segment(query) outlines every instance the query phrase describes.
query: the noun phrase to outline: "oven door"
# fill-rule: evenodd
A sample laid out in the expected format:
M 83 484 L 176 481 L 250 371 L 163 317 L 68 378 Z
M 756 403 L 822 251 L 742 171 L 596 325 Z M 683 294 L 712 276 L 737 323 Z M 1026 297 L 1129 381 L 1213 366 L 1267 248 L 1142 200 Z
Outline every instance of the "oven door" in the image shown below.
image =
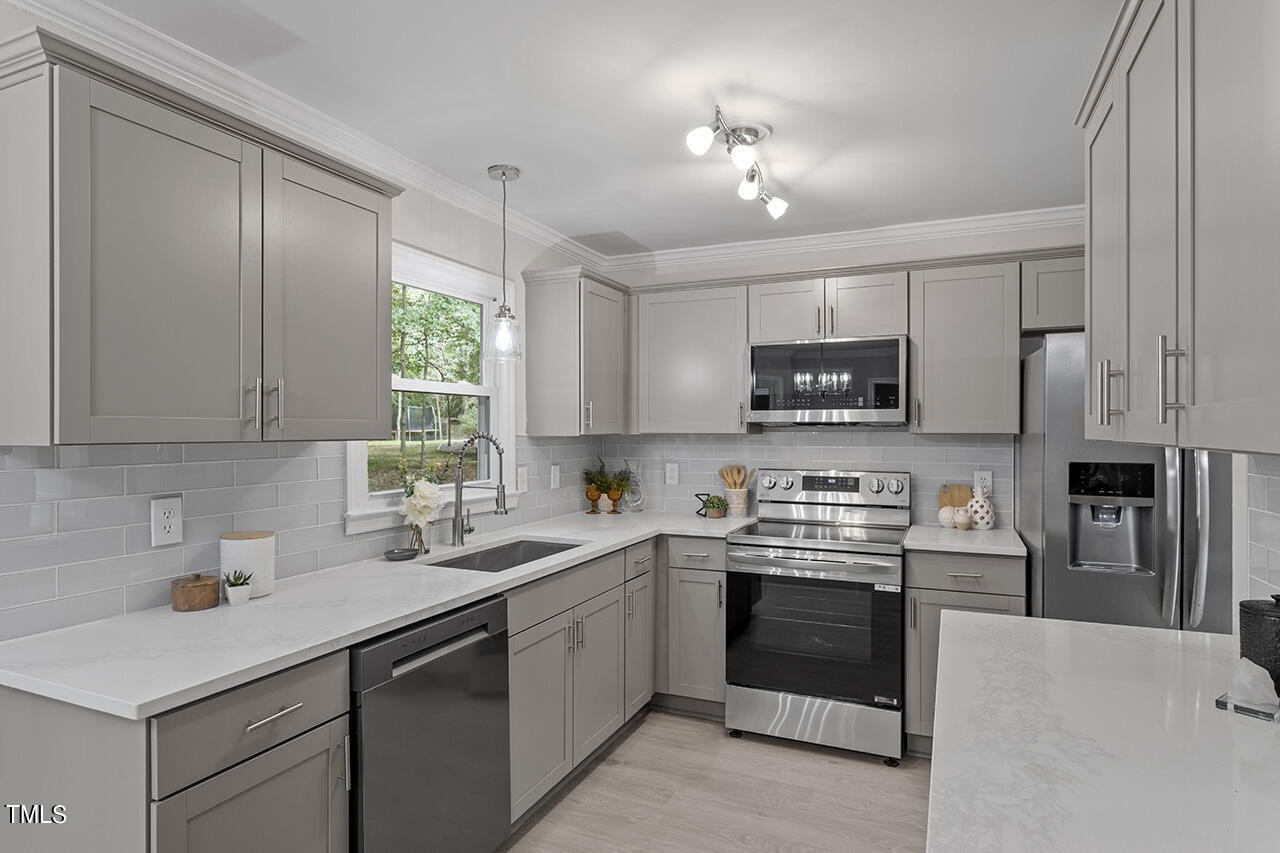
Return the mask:
M 730 685 L 900 709 L 902 705 L 903 598 L 901 558 L 896 556 L 852 554 L 773 548 L 739 548 L 728 551 L 726 606 L 726 680 Z

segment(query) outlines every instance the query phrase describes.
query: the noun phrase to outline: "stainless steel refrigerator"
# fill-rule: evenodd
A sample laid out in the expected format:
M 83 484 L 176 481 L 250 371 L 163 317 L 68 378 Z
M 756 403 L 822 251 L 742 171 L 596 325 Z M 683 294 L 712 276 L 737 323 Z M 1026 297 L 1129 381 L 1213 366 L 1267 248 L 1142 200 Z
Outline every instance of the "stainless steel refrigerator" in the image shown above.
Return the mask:
M 1022 358 L 1023 431 L 1017 442 L 1017 489 L 1016 524 L 1030 551 L 1031 614 L 1051 618 L 1227 633 L 1232 631 L 1231 454 L 1084 439 L 1086 366 L 1083 333 L 1045 334 L 1042 346 Z

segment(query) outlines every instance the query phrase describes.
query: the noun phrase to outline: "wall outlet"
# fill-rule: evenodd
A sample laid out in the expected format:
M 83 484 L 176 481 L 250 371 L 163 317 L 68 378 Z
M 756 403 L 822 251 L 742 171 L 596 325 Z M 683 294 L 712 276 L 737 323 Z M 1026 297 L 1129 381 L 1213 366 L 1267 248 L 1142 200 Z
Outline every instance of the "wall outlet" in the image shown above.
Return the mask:
M 679 463 L 665 463 L 665 474 L 664 483 L 667 485 L 679 485 Z
M 151 543 L 153 547 L 181 543 L 183 539 L 182 495 L 152 498 L 150 505 L 151 531 Z
M 559 488 L 561 484 L 560 470 L 560 466 L 554 464 L 550 466 L 551 488 L 554 489 Z
M 992 488 L 992 471 L 978 471 L 974 471 L 973 486 L 975 493 L 981 488 L 985 487 L 990 495 Z
M 528 491 L 528 470 L 527 466 L 517 467 L 517 492 L 522 493 Z

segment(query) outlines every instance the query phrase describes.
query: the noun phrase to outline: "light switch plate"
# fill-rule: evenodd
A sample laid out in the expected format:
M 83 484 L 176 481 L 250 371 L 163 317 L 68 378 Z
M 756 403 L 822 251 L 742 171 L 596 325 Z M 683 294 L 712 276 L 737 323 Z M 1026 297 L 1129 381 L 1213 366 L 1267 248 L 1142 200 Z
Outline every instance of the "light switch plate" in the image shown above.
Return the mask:
M 521 493 L 528 491 L 528 469 L 526 465 L 521 467 L 517 468 L 517 491 Z
M 551 488 L 555 489 L 560 487 L 560 466 L 554 464 L 550 466 Z
M 665 477 L 664 481 L 666 485 L 679 485 L 679 463 L 665 463 Z
M 985 486 L 990 494 L 992 487 L 992 472 L 979 470 L 974 472 L 973 484 L 975 492 Z
M 151 529 L 151 543 L 153 547 L 181 543 L 183 539 L 182 495 L 152 498 L 150 505 Z

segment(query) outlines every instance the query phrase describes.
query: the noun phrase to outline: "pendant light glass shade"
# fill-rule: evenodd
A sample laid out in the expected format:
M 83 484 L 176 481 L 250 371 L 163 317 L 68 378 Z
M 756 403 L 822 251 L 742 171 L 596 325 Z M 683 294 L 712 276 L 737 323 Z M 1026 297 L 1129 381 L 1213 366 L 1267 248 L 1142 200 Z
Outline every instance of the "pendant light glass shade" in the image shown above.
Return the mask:
M 754 200 L 760 195 L 760 183 L 758 179 L 758 171 L 754 168 L 749 170 L 737 189 L 738 196 L 744 200 Z
M 730 150 L 730 159 L 737 168 L 744 170 L 750 168 L 756 159 L 754 145 L 736 144 Z
M 519 323 L 506 301 L 506 240 L 507 182 L 518 179 L 520 175 L 519 168 L 509 165 L 496 165 L 489 167 L 488 173 L 492 179 L 502 182 L 503 191 L 502 206 L 502 302 L 485 330 L 485 357 L 494 361 L 516 361 L 522 358 Z
M 765 193 L 760 197 L 765 204 L 767 211 L 771 216 L 775 220 L 783 216 L 789 207 L 789 203 L 778 197 Z

